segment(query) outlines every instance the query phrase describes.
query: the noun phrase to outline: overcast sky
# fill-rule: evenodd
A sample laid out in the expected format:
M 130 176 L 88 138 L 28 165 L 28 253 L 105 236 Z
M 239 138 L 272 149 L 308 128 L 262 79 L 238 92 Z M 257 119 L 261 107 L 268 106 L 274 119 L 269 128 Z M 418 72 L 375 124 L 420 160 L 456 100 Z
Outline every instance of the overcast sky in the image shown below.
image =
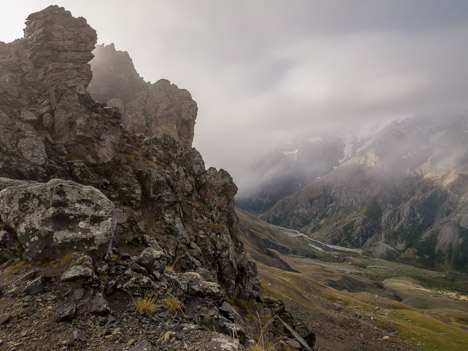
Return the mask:
M 468 1 L 464 0 L 283 0 L 168 0 L 164 1 L 148 0 L 70 0 L 53 2 L 71 11 L 74 16 L 83 16 L 98 33 L 98 43 L 115 43 L 117 49 L 129 52 L 139 73 L 148 81 L 164 78 L 191 92 L 199 107 L 194 144 L 204 156 L 207 165 L 225 168 L 241 182 L 246 164 L 279 141 L 294 138 L 301 134 L 316 135 L 330 128 L 345 128 L 394 117 L 400 118 L 426 112 L 467 114 L 468 107 Z M 0 40 L 7 42 L 22 37 L 25 17 L 46 7 L 52 2 L 40 0 L 1 1 Z

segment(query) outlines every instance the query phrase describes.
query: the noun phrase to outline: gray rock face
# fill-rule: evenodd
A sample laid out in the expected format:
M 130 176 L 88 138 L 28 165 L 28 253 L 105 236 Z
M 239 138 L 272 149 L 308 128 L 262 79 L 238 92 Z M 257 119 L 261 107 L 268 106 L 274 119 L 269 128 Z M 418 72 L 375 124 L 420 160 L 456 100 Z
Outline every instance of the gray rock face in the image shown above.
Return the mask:
M 71 267 L 64 272 L 61 277 L 60 280 L 65 282 L 70 281 L 86 278 L 90 278 L 93 276 L 93 272 L 91 268 L 80 265 L 76 265 Z
M 86 336 L 83 331 L 79 330 L 74 330 L 72 334 L 72 340 L 75 341 L 86 342 L 87 340 Z
M 58 313 L 56 320 L 57 321 L 70 321 L 74 319 L 72 318 L 75 318 L 77 308 L 76 304 L 72 303 L 68 303 L 70 304 L 65 305 Z
M 217 283 L 209 282 L 205 281 L 198 273 L 194 272 L 185 272 L 185 273 L 178 275 L 175 281 L 179 286 L 181 290 L 193 296 L 208 296 L 216 300 L 221 300 L 223 297 L 219 286 Z
M 20 118 L 25 121 L 36 121 L 38 118 L 34 113 L 29 110 L 24 108 L 24 109 L 21 110 Z
M 245 350 L 243 346 L 241 345 L 240 345 L 239 341 L 231 338 L 225 335 L 218 333 L 214 333 L 214 334 L 211 340 L 206 344 L 206 349 L 208 350 L 221 351 L 240 351 Z
M 296 349 L 301 349 L 309 351 L 312 351 L 312 349 L 302 337 L 289 325 L 280 318 L 278 316 L 278 319 L 281 323 L 287 332 L 294 338 L 294 342 L 288 343 L 292 346 L 296 344 L 300 346 Z
M 24 293 L 25 292 L 32 295 L 36 294 L 42 291 L 43 289 L 43 278 L 44 277 L 40 276 L 39 277 L 33 280 L 29 283 L 28 283 L 24 289 Z
M 72 319 L 75 327 L 57 328 L 63 334 L 50 336 L 49 319 L 35 331 L 46 334 L 43 343 L 53 345 L 67 333 L 68 347 L 82 348 L 104 340 L 107 344 L 128 339 L 127 348 L 136 345 L 142 350 L 153 345 L 138 345 L 142 340 L 150 340 L 157 349 L 185 349 L 189 343 L 196 350 L 244 350 L 245 332 L 235 323 L 236 311 L 225 303 L 222 313 L 218 308 L 229 297 L 251 299 L 258 297 L 259 284 L 255 264 L 249 261 L 241 241 L 237 217 L 234 211 L 234 196 L 237 189 L 227 171 L 212 169 L 206 171 L 201 155 L 190 147 L 197 108 L 189 93 L 164 80 L 151 85 L 134 76 L 136 71 L 117 70 L 123 74 L 122 85 L 112 85 L 114 100 L 107 105 L 94 101 L 85 89 L 91 78 L 88 63 L 96 40 L 94 31 L 80 18 L 75 18 L 61 7 L 52 6 L 29 17 L 24 38 L 9 44 L 0 43 L 0 184 L 0 262 L 10 266 L 20 261 L 19 256 L 30 258 L 39 271 L 22 276 L 27 281 L 17 281 L 17 277 L 9 277 L 7 296 L 12 302 L 28 286 L 32 295 L 44 288 L 45 294 L 27 296 L 25 308 L 30 308 L 36 300 L 47 301 L 47 309 L 55 312 L 56 323 Z M 133 312 L 137 305 L 129 304 L 128 297 L 155 299 L 156 309 L 143 319 Z M 22 338 L 16 325 L 7 341 L 11 344 Z M 158 308 L 172 301 L 175 311 Z M 33 261 L 51 258 L 55 261 L 43 265 Z M 90 317 L 91 314 L 109 314 L 105 319 Z M 81 331 L 73 328 L 88 325 Z M 214 328 L 223 334 L 209 332 Z M 63 273 L 57 280 L 58 269 Z M 166 263 L 172 268 L 165 271 Z M 71 253 L 73 262 L 68 264 Z
M 108 303 L 106 299 L 102 296 L 101 295 L 97 295 L 95 296 L 94 296 L 90 299 L 87 307 L 88 307 L 89 312 L 99 314 L 106 314 L 111 311 Z
M 17 282 L 24 282 L 29 281 L 34 279 L 39 271 L 37 268 L 34 268 L 32 269 L 23 275 L 19 278 L 18 278 Z
M 23 157 L 32 163 L 42 165 L 46 163 L 48 159 L 45 149 L 44 143 L 39 138 L 35 137 L 29 137 L 27 138 L 23 138 L 19 140 L 18 145 L 18 150 L 22 153 Z
M 165 253 L 161 251 L 159 251 L 152 247 L 147 247 L 149 248 L 144 249 L 137 258 L 136 261 L 138 264 L 144 267 L 150 272 L 155 272 L 162 273 L 165 269 L 167 263 L 167 259 Z
M 242 320 L 242 318 L 235 308 L 229 303 L 226 300 L 219 308 L 220 312 L 227 316 L 230 320 L 234 321 L 238 321 Z
M 155 250 L 165 252 L 168 264 L 177 272 L 196 271 L 208 281 L 216 282 L 231 295 L 256 295 L 259 286 L 254 265 L 249 262 L 239 238 L 238 220 L 234 212 L 235 185 L 227 172 L 211 169 L 207 172 L 201 155 L 191 146 L 197 107 L 189 93 L 164 80 L 151 85 L 139 78 L 127 53 L 117 53 L 113 47 L 108 47 L 102 71 L 93 68 L 97 80 L 89 88 L 102 102 L 112 98 L 121 111 L 94 101 L 85 90 L 92 77 L 89 62 L 96 40 L 95 33 L 82 18 L 75 18 L 63 8 L 52 6 L 29 17 L 25 28 L 25 37 L 9 44 L 0 43 L 0 176 L 0 190 L 5 189 L 0 205 L 1 217 L 6 226 L 1 236 L 2 261 L 12 259 L 17 238 L 30 258 L 55 257 L 71 250 L 102 257 L 107 252 L 113 231 L 112 201 L 117 211 L 115 236 L 116 242 L 158 242 L 161 247 Z M 31 180 L 45 182 L 55 178 L 68 179 L 99 189 L 108 199 L 104 200 L 85 197 L 100 192 L 92 191 L 75 197 L 55 192 L 51 184 L 23 183 L 12 179 Z M 150 262 L 142 256 L 138 265 L 159 273 L 166 264 L 162 258 Z M 106 76 L 118 79 L 119 84 L 109 79 L 103 86 L 93 85 L 100 80 L 104 82 Z M 98 49 L 94 65 L 100 58 Z M 4 188 L 18 186 L 15 190 Z
M 90 162 L 107 162 L 115 156 L 114 143 L 118 141 L 120 116 L 100 115 L 91 107 L 94 103 L 85 90 L 91 80 L 92 73 L 88 63 L 93 57 L 92 51 L 96 42 L 96 33 L 86 22 L 85 18 L 74 18 L 71 13 L 58 6 L 49 7 L 28 17 L 25 30 L 25 37 L 9 44 L 0 43 L 0 147 L 3 151 L 3 155 L 0 159 L 0 174 L 13 177 L 14 170 L 28 175 L 28 179 L 46 178 L 44 167 L 52 151 L 45 142 L 60 148 L 60 152 L 75 157 L 80 154 Z M 106 123 L 105 119 L 119 119 L 112 123 Z
M 31 74 L 36 74 L 45 78 L 40 80 L 43 88 L 47 90 L 53 106 L 60 101 L 63 96 L 72 93 L 85 90 L 91 80 L 92 75 L 88 63 L 93 57 L 92 53 L 97 37 L 95 30 L 90 27 L 84 18 L 74 18 L 71 13 L 57 6 L 51 6 L 44 10 L 33 14 L 27 18 L 26 27 L 24 31 L 28 46 L 29 57 L 35 69 Z
M 15 236 L 11 233 L 7 232 L 6 230 L 0 229 L 0 264 L 15 258 L 17 256 L 14 254 L 16 247 L 16 243 Z M 0 224 L 2 224 L 1 222 L 0 220 Z
M 4 314 L 0 315 L 0 325 L 4 325 L 4 324 L 8 323 L 11 317 L 9 314 Z
M 23 245 L 26 255 L 33 259 L 38 259 L 50 257 L 58 257 L 68 252 L 83 251 L 101 257 L 108 252 L 115 226 L 114 205 L 101 192 L 94 188 L 69 181 L 55 179 L 46 183 L 26 182 L 20 185 L 8 187 L 0 192 L 0 219 L 14 229 L 17 234 L 19 242 Z
M 153 84 L 147 83 L 139 76 L 128 53 L 116 50 L 113 44 L 106 46 L 99 44 L 94 52 L 95 57 L 91 62 L 93 78 L 89 87 L 90 94 L 98 100 L 105 102 L 110 106 L 119 108 L 122 114 L 122 125 L 128 132 L 139 133 L 149 136 L 153 136 L 165 133 L 171 136 L 182 144 L 191 145 L 194 137 L 194 126 L 197 113 L 197 105 L 192 99 L 190 94 L 187 90 L 181 89 L 167 80 L 162 79 Z

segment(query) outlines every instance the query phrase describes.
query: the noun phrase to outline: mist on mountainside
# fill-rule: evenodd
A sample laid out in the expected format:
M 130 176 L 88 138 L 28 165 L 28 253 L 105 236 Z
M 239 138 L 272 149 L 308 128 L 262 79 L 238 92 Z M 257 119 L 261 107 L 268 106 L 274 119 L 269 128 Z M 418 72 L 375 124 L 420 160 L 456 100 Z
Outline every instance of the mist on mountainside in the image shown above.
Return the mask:
M 368 125 L 355 126 L 359 129 L 345 131 L 341 130 L 329 131 L 328 135 L 303 137 L 293 142 L 283 143 L 253 162 L 239 184 L 240 188 L 237 200 L 239 206 L 256 213 L 260 214 L 272 207 L 279 200 L 291 194 L 335 169 L 339 166 L 350 162 L 362 164 L 381 170 L 384 177 L 400 177 L 411 173 L 424 175 L 440 172 L 444 169 L 454 171 L 467 163 L 466 145 L 468 137 L 468 119 L 460 115 L 419 115 L 405 119 L 396 119 Z

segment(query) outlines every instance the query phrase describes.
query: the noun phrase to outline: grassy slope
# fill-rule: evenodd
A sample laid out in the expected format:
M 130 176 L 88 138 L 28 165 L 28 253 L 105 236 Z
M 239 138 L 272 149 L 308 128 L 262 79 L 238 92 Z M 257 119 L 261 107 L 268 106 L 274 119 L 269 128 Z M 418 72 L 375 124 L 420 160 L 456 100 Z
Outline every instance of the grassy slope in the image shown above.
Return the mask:
M 259 270 L 262 283 L 262 293 L 288 300 L 293 300 L 307 309 L 327 316 L 331 312 L 323 308 L 319 301 L 325 299 L 334 303 L 341 302 L 357 314 L 370 316 L 381 326 L 387 330 L 396 332 L 406 339 L 419 346 L 423 350 L 445 350 L 449 351 L 458 350 L 463 351 L 468 349 L 468 314 L 452 308 L 441 308 L 425 310 L 416 308 L 373 293 L 363 292 L 355 293 L 340 291 L 319 283 L 309 276 L 316 276 L 315 268 L 310 272 L 294 273 L 284 272 L 274 268 L 259 264 Z M 292 260 L 288 260 L 292 267 L 298 269 Z
M 400 336 L 410 342 L 401 349 L 442 350 L 468 350 L 468 285 L 468 281 L 465 276 L 447 274 L 378 259 L 355 257 L 342 257 L 341 263 L 330 260 L 311 259 L 295 255 L 281 255 L 282 259 L 299 273 L 284 271 L 267 262 L 257 261 L 262 285 L 262 294 L 277 297 L 298 305 L 308 315 L 324 323 L 332 321 L 328 329 L 322 330 L 320 322 L 316 330 L 324 345 L 330 349 L 345 350 L 352 345 L 352 338 L 359 339 L 352 331 L 344 331 L 349 344 L 341 344 L 336 334 L 331 328 L 338 329 L 357 320 L 366 321 L 353 328 L 363 328 L 364 333 L 371 332 L 374 327 L 385 330 L 391 335 Z M 246 227 L 255 228 L 250 233 L 273 241 L 281 245 L 299 249 L 306 247 L 304 242 L 286 236 L 270 225 L 248 214 L 240 213 L 241 221 Z M 378 338 L 382 335 L 378 333 L 367 338 L 368 343 L 356 346 L 369 350 L 386 350 L 389 341 L 383 342 Z M 258 249 L 249 238 L 244 238 L 245 246 L 258 257 Z M 375 325 L 367 330 L 365 325 Z M 340 313 L 341 306 L 346 306 Z M 341 290 L 329 287 L 334 286 Z
M 255 216 L 249 213 L 236 208 L 236 212 L 240 220 L 240 221 L 251 235 L 250 239 L 253 237 L 264 240 L 268 240 L 280 246 L 282 246 L 291 250 L 299 252 L 304 256 L 316 257 L 316 253 L 317 251 L 310 247 L 305 239 L 301 238 L 293 238 L 287 235 L 281 230 L 274 226 L 259 219 Z M 252 240 L 246 240 L 246 245 L 252 247 L 253 243 Z

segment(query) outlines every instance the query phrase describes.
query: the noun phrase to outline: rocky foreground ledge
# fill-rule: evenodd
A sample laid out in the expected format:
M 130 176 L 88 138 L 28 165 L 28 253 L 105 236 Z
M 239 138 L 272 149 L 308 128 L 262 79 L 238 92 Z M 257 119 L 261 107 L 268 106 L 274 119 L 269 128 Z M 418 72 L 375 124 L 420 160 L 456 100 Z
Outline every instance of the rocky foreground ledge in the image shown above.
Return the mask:
M 83 18 L 75 18 L 63 8 L 51 6 L 27 18 L 24 38 L 8 44 L 0 44 L 0 348 L 8 350 L 223 350 L 266 349 L 268 344 L 279 350 L 312 350 L 316 336 L 286 311 L 281 301 L 260 296 L 256 267 L 248 258 L 239 238 L 239 224 L 234 209 L 234 196 L 237 190 L 229 174 L 223 170 L 206 169 L 201 155 L 190 146 L 197 107 L 188 94 L 165 81 L 154 86 L 143 83 L 141 91 L 154 91 L 152 106 L 161 106 L 158 113 L 144 113 L 134 121 L 128 111 L 148 111 L 138 105 L 139 98 L 124 100 L 125 96 L 115 96 L 124 106 L 109 105 L 95 101 L 86 90 L 92 78 L 89 64 L 96 41 L 96 33 Z M 184 108 L 176 106 L 180 98 L 187 103 Z

